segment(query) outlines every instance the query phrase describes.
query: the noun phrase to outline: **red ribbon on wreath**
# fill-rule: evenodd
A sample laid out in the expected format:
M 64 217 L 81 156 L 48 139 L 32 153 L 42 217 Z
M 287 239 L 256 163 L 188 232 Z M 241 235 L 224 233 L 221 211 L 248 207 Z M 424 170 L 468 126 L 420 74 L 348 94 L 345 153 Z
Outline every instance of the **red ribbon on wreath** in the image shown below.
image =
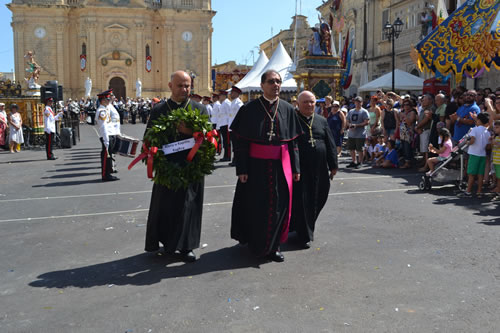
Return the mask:
M 153 177 L 153 167 L 154 155 L 156 155 L 158 151 L 158 147 L 153 147 L 149 148 L 144 142 L 143 144 L 143 152 L 136 158 L 132 161 L 128 167 L 129 170 L 136 164 L 140 161 L 145 158 L 147 158 L 147 174 L 148 178 L 152 179 Z
M 193 133 L 193 136 L 195 140 L 195 144 L 192 148 L 188 154 L 187 158 L 187 161 L 191 162 L 202 143 L 205 139 L 210 143 L 212 143 L 217 149 L 217 142 L 216 138 L 218 134 L 216 130 L 212 130 L 204 135 L 203 132 L 197 132 Z

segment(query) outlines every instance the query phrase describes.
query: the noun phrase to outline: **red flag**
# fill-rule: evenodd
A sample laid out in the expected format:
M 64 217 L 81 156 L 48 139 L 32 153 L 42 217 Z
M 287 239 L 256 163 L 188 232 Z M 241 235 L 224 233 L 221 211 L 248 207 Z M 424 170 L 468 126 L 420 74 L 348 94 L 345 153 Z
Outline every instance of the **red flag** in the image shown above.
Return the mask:
M 349 44 L 349 30 L 348 32 L 345 41 L 344 47 L 342 51 L 342 68 L 346 68 L 347 63 L 347 59 Z

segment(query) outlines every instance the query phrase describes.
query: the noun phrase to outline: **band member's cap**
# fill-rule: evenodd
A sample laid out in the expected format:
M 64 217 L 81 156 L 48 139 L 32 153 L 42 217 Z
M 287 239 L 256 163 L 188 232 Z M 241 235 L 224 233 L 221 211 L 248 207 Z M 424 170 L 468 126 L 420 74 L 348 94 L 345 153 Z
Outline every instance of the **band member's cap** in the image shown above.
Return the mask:
M 228 92 L 225 90 L 221 89 L 220 91 L 219 89 L 219 95 L 228 95 Z
M 214 98 L 218 98 L 219 94 L 215 93 L 212 93 L 212 97 Z
M 111 99 L 112 89 L 110 89 L 105 91 L 104 91 L 98 94 L 97 95 L 99 99 Z
M 46 103 L 47 102 L 55 100 L 52 98 L 54 97 L 49 97 L 51 96 L 45 98 Z
M 192 98 L 196 98 L 203 99 L 201 98 L 203 97 L 198 94 L 191 94 L 190 97 Z
M 212 102 L 212 99 L 208 96 L 203 96 L 203 100 L 207 101 Z
M 233 86 L 232 88 L 232 92 L 233 91 L 239 94 L 242 94 L 241 88 L 240 90 L 237 86 Z

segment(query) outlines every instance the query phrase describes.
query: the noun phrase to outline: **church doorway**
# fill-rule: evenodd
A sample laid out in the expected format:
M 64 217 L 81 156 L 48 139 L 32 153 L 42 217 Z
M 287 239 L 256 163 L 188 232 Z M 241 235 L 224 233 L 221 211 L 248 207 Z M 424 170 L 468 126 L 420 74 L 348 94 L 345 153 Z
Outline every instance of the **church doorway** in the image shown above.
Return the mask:
M 126 99 L 126 89 L 125 82 L 122 78 L 118 77 L 114 77 L 110 80 L 109 84 L 109 88 L 113 90 L 113 94 L 115 95 L 117 99 L 121 98 Z

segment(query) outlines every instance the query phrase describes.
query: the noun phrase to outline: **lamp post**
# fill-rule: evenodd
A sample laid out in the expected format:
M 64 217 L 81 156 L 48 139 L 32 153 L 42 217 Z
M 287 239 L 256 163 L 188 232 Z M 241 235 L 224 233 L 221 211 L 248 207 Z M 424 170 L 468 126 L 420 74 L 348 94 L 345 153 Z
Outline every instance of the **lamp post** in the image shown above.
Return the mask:
M 399 17 L 393 22 L 395 23 L 391 24 L 387 21 L 383 28 L 386 38 L 390 40 L 392 43 L 392 90 L 394 93 L 395 89 L 395 41 L 399 36 L 403 28 L 403 23 L 400 19 Z

